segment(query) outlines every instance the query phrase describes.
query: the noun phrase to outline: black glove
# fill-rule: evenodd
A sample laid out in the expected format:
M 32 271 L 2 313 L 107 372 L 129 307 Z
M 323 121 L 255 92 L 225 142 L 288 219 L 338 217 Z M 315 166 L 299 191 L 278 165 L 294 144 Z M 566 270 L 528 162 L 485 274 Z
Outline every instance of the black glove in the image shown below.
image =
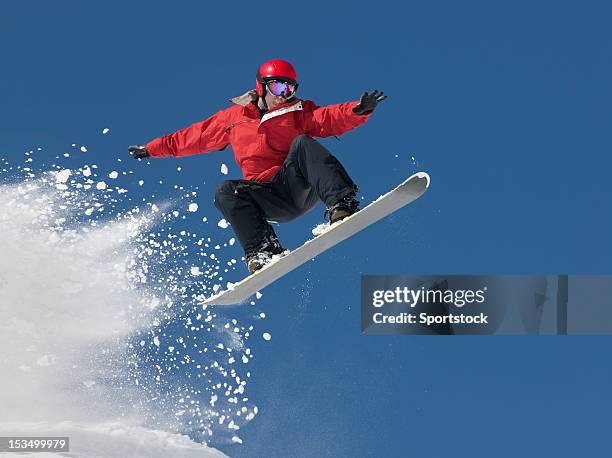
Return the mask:
M 381 102 L 387 98 L 382 91 L 374 90 L 372 93 L 364 92 L 361 97 L 359 104 L 354 108 L 353 107 L 353 112 L 359 115 L 363 115 L 370 114 L 376 107 L 379 102 Z
M 149 157 L 150 155 L 145 145 L 134 145 L 128 147 L 128 151 L 132 156 L 135 159 L 143 159 Z

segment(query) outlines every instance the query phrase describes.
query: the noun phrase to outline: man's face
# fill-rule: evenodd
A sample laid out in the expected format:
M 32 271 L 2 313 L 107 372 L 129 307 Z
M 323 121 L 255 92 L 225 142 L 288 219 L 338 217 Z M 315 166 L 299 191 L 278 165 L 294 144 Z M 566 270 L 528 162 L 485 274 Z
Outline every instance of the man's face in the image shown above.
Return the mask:
M 271 109 L 275 108 L 280 105 L 286 103 L 287 100 L 282 96 L 275 96 L 268 91 L 267 90 L 265 97 L 266 102 L 269 109 Z

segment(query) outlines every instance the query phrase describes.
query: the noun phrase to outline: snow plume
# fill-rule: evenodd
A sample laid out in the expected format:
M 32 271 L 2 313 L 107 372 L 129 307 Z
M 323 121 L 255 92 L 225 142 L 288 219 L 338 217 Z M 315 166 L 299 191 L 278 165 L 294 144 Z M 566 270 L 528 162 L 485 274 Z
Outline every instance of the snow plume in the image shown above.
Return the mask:
M 13 168 L 5 162 L 0 178 L 0 422 L 0 435 L 71 435 L 71 451 L 81 456 L 220 456 L 218 452 L 204 445 L 242 443 L 237 431 L 257 414 L 257 407 L 250 404 L 246 392 L 252 354 L 246 344 L 254 329 L 198 304 L 197 297 L 220 287 L 225 273 L 236 268 L 236 261 L 221 262 L 221 243 L 175 227 L 196 193 L 175 197 L 169 202 L 132 205 L 128 189 L 120 188 L 120 173 L 113 173 L 112 187 L 97 178 L 110 176 L 93 165 L 74 169 L 53 166 L 51 170 L 36 172 L 30 166 Z

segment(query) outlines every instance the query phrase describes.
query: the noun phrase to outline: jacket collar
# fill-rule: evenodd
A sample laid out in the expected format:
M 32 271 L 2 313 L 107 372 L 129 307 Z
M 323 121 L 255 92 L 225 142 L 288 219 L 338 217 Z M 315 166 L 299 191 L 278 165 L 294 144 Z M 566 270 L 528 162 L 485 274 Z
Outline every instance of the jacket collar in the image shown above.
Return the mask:
M 256 101 L 258 97 L 257 92 L 254 90 L 250 90 L 248 91 L 242 95 L 229 99 L 229 101 L 237 105 L 239 105 L 245 107 L 249 105 L 251 103 Z
M 277 107 L 273 110 L 266 113 L 261 117 L 260 125 L 266 121 L 277 116 L 296 111 L 303 109 L 302 105 L 302 101 L 298 99 L 298 100 L 294 101 L 290 101 L 293 103 L 286 103 L 281 105 Z

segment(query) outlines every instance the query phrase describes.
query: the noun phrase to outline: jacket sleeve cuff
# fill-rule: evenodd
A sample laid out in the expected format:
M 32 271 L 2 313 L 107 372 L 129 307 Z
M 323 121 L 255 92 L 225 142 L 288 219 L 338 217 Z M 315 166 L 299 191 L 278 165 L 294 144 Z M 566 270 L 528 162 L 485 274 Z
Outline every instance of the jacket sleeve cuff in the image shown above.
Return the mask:
M 157 139 L 150 141 L 152 142 L 147 143 L 146 147 L 151 157 L 165 157 L 169 155 L 168 153 L 163 150 L 162 142 L 161 138 L 157 138 Z

